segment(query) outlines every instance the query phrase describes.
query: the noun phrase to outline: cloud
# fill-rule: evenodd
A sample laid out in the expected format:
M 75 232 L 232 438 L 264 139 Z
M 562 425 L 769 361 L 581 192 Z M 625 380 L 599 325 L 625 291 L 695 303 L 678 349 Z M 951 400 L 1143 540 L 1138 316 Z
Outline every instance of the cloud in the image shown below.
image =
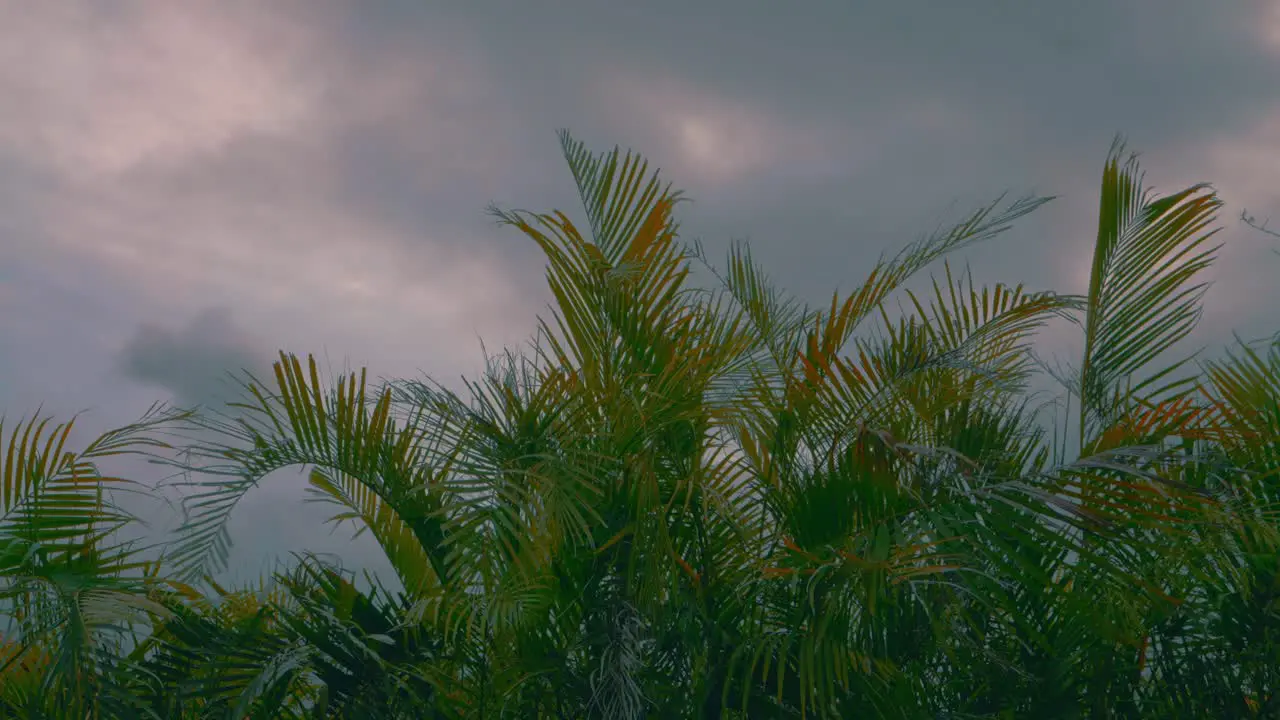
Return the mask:
M 221 409 L 222 403 L 239 396 L 239 389 L 227 374 L 242 377 L 245 370 L 268 382 L 269 355 L 261 351 L 262 344 L 235 324 L 229 311 L 224 308 L 211 308 L 198 314 L 184 327 L 175 330 L 148 324 L 142 325 L 124 347 L 118 358 L 120 370 L 131 379 L 164 389 L 173 395 L 177 404 L 186 407 L 201 405 Z
M 596 149 L 633 147 L 694 199 L 679 210 L 685 236 L 702 238 L 714 258 L 731 239 L 745 237 L 778 283 L 817 303 L 863 279 L 876 258 L 1008 190 L 1062 195 L 999 239 L 963 254 L 979 282 L 1026 281 L 1032 288 L 1082 292 L 1096 223 L 1098 178 L 1111 137 L 1123 131 L 1162 193 L 1202 180 L 1215 180 L 1229 204 L 1206 337 L 1227 327 L 1269 332 L 1276 301 L 1269 243 L 1232 222 L 1239 209 L 1280 214 L 1274 167 L 1280 64 L 1275 0 L 1206 3 L 1189 0 L 1090 0 L 1058 5 L 999 0 L 933 5 L 828 3 L 789 14 L 766 2 L 533 3 L 298 0 L 131 0 L 34 3 L 0 0 L 0 98 L 0 357 L 0 407 L 104 408 L 101 421 L 130 421 L 162 390 L 185 404 L 218 397 L 227 368 L 264 369 L 276 349 L 322 355 L 388 377 L 427 373 L 446 381 L 480 366 L 479 337 L 492 350 L 524 339 L 548 294 L 542 283 L 543 259 L 532 242 L 488 222 L 485 204 L 581 212 L 552 130 L 566 126 Z
M 1226 243 L 1221 259 L 1210 273 L 1216 283 L 1207 296 L 1202 336 L 1213 345 L 1233 342 L 1232 332 L 1238 332 L 1246 339 L 1268 336 L 1277 331 L 1273 309 L 1280 298 L 1275 298 L 1276 278 L 1280 270 L 1280 258 L 1274 254 L 1280 246 L 1275 239 L 1244 226 L 1239 217 L 1245 211 L 1257 216 L 1259 223 L 1271 218 L 1269 227 L 1274 228 L 1280 215 L 1280 169 L 1273 158 L 1280 157 L 1280 101 L 1266 113 L 1258 113 L 1253 124 L 1240 132 L 1224 132 L 1211 137 L 1190 156 L 1190 164 L 1204 173 L 1198 179 L 1211 180 L 1226 204 L 1220 215 L 1225 231 L 1218 237 Z
M 832 128 L 817 126 L 802 116 L 778 113 L 757 104 L 718 94 L 714 89 L 691 84 L 675 76 L 655 76 L 621 71 L 600 76 L 595 89 L 612 123 L 646 149 L 644 154 L 671 160 L 670 173 L 685 182 L 706 189 L 767 175 L 828 174 L 837 168 L 841 159 L 829 151 L 834 139 Z
M 0 121 L 0 156 L 14 161 L 0 170 L 0 206 L 15 205 L 5 216 L 7 267 L 31 267 L 25 278 L 67 274 L 94 285 L 134 315 L 123 323 L 174 324 L 212 304 L 225 308 L 275 345 L 301 353 L 333 348 L 338 356 L 373 364 L 389 374 L 427 367 L 450 374 L 472 366 L 479 335 L 499 342 L 523 336 L 530 325 L 529 280 L 513 279 L 510 267 L 532 257 L 532 243 L 495 243 L 483 213 L 508 144 L 500 131 L 510 114 L 491 112 L 494 92 L 482 56 L 440 27 L 361 42 L 358 16 L 342 3 L 168 3 L 131 0 L 107 6 L 71 3 L 14 14 L 21 22 L 0 29 L 0 94 L 21 99 Z M 4 297 L 48 291 L 32 280 L 2 280 Z M 93 341 L 110 334 L 99 321 Z
M 1275 0 L 1270 0 L 1265 11 L 1263 22 L 1259 26 L 1260 30 L 1269 45 L 1280 55 L 1280 3 Z
M 85 178 L 119 175 L 145 164 L 180 163 L 214 153 L 242 135 L 285 136 L 306 119 L 320 89 L 314 77 L 301 73 L 299 52 L 305 40 L 305 28 L 284 15 L 254 9 L 251 23 L 245 23 L 246 3 L 164 3 L 129 1 L 109 5 L 64 3 L 28 6 L 8 12 L 0 65 L 0 88 L 7 99 L 5 117 L 0 123 L 0 141 L 16 152 L 54 164 L 62 171 Z

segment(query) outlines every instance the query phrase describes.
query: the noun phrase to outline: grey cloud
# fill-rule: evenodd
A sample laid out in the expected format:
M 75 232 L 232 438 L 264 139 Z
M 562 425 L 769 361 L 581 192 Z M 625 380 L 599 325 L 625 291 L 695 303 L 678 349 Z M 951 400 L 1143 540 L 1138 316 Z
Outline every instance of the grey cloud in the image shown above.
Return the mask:
M 263 368 L 269 368 L 268 356 L 252 338 L 235 324 L 229 311 L 224 308 L 212 308 L 198 314 L 183 328 L 173 330 L 148 324 L 142 325 L 120 353 L 119 366 L 122 372 L 131 379 L 162 388 L 173 394 L 176 403 L 184 407 L 198 405 L 218 407 L 221 403 L 239 396 L 239 389 L 228 373 L 240 378 L 246 370 L 261 379 L 267 379 Z
M 1184 158 L 1191 146 L 1244 129 L 1280 102 L 1280 53 L 1267 47 L 1261 27 L 1267 5 L 1257 0 L 1228 4 L 1099 0 L 1055 5 L 988 0 L 959 4 L 824 4 L 794 14 L 768 2 L 605 4 L 582 1 L 543 6 L 482 0 L 445 11 L 406 1 L 369 6 L 351 40 L 372 45 L 393 36 L 405 47 L 432 42 L 426 33 L 410 40 L 414 29 L 442 27 L 482 48 L 507 106 L 518 109 L 521 125 L 505 127 L 518 138 L 506 185 L 525 205 L 545 197 L 573 210 L 573 195 L 549 193 L 547 186 L 568 189 L 549 130 L 566 124 L 597 146 L 631 145 L 664 167 L 696 202 L 686 208 L 686 229 L 719 250 L 728 238 L 750 234 L 765 259 L 790 286 L 823 289 L 852 282 L 875 256 L 1005 190 L 1063 195 L 1062 199 L 1021 224 L 1017 233 L 971 255 L 993 277 L 1062 287 L 1062 269 L 1088 250 L 1098 173 L 1111 137 L 1122 132 L 1154 162 L 1152 180 L 1171 187 L 1169 168 Z M 821 170 L 789 168 L 790 158 L 740 174 L 722 188 L 680 173 L 682 148 L 657 122 L 680 107 L 618 108 L 609 83 L 644 76 L 679 78 L 694 93 L 705 93 L 773 114 L 785 131 L 813 127 L 831 160 Z M 381 211 L 409 215 L 431 204 L 396 191 L 378 191 Z M 368 174 L 359 168 L 397 166 L 357 152 L 348 159 L 353 178 Z M 414 168 L 400 163 L 395 186 L 409 187 Z
M 531 81 L 523 84 L 528 98 L 547 89 L 572 87 L 602 68 L 630 67 L 652 72 L 670 72 L 723 92 L 812 115 L 869 116 L 880 108 L 929 94 L 988 107 L 1014 122 L 1050 123 L 1055 131 L 1075 135 L 1083 127 L 1102 128 L 1107 136 L 1130 125 L 1152 125 L 1149 142 L 1218 126 L 1278 97 L 1271 75 L 1278 61 L 1268 52 L 1259 26 L 1268 5 L 1261 0 L 1212 4 L 1183 0 L 1155 3 L 1138 0 L 1098 0 L 1050 5 L 1001 0 L 933 4 L 895 3 L 824 4 L 789 13 L 770 2 L 605 4 L 582 1 L 558 4 L 556 13 L 534 5 L 480 1 L 457 10 L 511 77 Z
M 275 347 L 334 353 L 381 376 L 424 371 L 446 381 L 478 356 L 477 334 L 491 350 L 523 338 L 543 300 L 542 259 L 530 241 L 487 220 L 484 205 L 580 210 L 552 131 L 565 126 L 598 150 L 618 145 L 639 150 L 694 200 L 680 209 L 685 235 L 702 237 L 715 258 L 733 238 L 747 237 L 775 280 L 813 302 L 861 279 L 874 258 L 1006 191 L 1062 195 L 998 240 L 963 254 L 979 282 L 1024 281 L 1034 287 L 1078 292 L 1090 249 L 1101 164 L 1115 132 L 1145 154 L 1150 181 L 1166 191 L 1200 180 L 1218 181 L 1226 194 L 1224 257 L 1210 301 L 1215 342 L 1232 326 L 1257 336 L 1273 329 L 1275 259 L 1268 245 L 1232 221 L 1242 204 L 1261 217 L 1279 213 L 1273 172 L 1256 159 L 1280 152 L 1280 134 L 1264 126 L 1280 109 L 1280 43 L 1266 45 L 1266 21 L 1280 31 L 1280 14 L 1261 1 L 1093 0 L 1058 4 L 995 0 L 954 3 L 817 3 L 796 12 L 764 0 L 622 3 L 572 0 L 551 4 L 487 0 L 448 4 L 414 0 L 166 3 L 126 0 L 108 6 L 64 4 L 17 13 L 0 31 L 0 94 L 19 99 L 0 118 L 0 340 L 1 400 L 23 406 L 53 398 L 63 407 L 147 405 L 132 379 L 188 405 L 225 399 L 227 369 L 264 370 Z M 110 377 L 92 365 L 130 337 Z

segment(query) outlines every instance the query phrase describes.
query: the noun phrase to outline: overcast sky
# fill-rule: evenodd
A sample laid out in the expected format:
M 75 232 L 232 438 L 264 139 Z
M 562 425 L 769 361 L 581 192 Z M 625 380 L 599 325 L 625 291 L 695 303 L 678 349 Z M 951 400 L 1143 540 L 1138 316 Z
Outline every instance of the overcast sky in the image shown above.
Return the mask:
M 152 0 L 0 0 L 0 409 L 13 420 L 41 406 L 61 418 L 90 407 L 82 422 L 95 430 L 133 420 L 156 399 L 195 404 L 215 399 L 225 369 L 265 369 L 278 349 L 329 356 L 334 368 L 368 366 L 374 377 L 430 375 L 445 381 L 479 368 L 481 338 L 492 349 L 524 340 L 545 301 L 541 259 L 532 243 L 484 215 L 485 205 L 579 211 L 554 132 L 562 126 L 601 151 L 617 144 L 642 152 L 694 200 L 681 208 L 682 228 L 720 257 L 731 239 L 746 239 L 779 283 L 816 302 L 864 277 L 871 261 L 1006 191 L 1061 196 L 1006 235 L 964 255 L 979 281 L 1027 282 L 1034 290 L 1085 291 L 1101 166 L 1116 132 L 1143 154 L 1148 181 L 1164 192 L 1211 180 L 1224 198 L 1222 252 L 1199 341 L 1213 345 L 1278 329 L 1280 260 L 1268 239 L 1237 222 L 1239 211 L 1280 212 L 1280 0 L 1079 0 L 1069 3 L 981 0 L 961 2 L 525 1 Z M 248 497 L 235 530 L 260 552 L 343 544 L 313 526 L 320 510 L 298 510 L 296 477 Z

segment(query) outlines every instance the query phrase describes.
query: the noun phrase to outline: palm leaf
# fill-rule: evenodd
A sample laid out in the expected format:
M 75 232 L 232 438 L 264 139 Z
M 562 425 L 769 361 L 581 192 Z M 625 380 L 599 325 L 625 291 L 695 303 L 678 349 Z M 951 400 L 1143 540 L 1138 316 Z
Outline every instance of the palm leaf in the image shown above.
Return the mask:
M 283 353 L 274 367 L 278 391 L 270 394 L 250 375 L 246 385 L 248 401 L 230 404 L 245 413 L 232 424 L 213 416 L 198 416 L 190 423 L 198 430 L 211 431 L 224 442 L 199 441 L 190 446 L 187 459 L 178 464 L 186 471 L 215 476 L 210 480 L 186 480 L 181 485 L 195 490 L 183 500 L 187 515 L 168 559 L 181 578 L 198 578 L 225 562 L 228 545 L 225 539 L 225 525 L 238 502 L 267 474 L 287 466 L 315 465 L 356 478 L 380 497 L 410 527 L 430 559 L 432 570 L 442 582 L 448 575 L 435 496 L 421 492 L 439 469 L 423 461 L 419 429 L 411 420 L 400 426 L 392 415 L 392 396 L 389 388 L 382 391 L 371 405 L 367 402 L 365 373 L 343 377 L 325 397 L 314 358 L 308 358 L 309 372 L 305 374 L 297 357 Z M 448 458 L 432 459 L 447 465 Z
M 1174 374 L 1183 366 L 1183 361 L 1156 368 L 1150 367 L 1155 359 L 1189 334 L 1200 317 L 1200 301 L 1208 284 L 1195 280 L 1213 262 L 1218 248 L 1205 245 L 1218 230 L 1209 230 L 1221 202 L 1207 185 L 1198 184 L 1166 197 L 1153 196 L 1141 187 L 1143 177 L 1134 154 L 1121 166 L 1122 143 L 1115 141 L 1103 172 L 1098 228 L 1087 299 L 1084 357 L 1080 372 L 1080 439 L 1083 448 L 1126 412 L 1133 398 L 1157 401 L 1189 392 L 1192 386 Z M 1130 387 L 1129 378 L 1142 371 L 1145 375 Z

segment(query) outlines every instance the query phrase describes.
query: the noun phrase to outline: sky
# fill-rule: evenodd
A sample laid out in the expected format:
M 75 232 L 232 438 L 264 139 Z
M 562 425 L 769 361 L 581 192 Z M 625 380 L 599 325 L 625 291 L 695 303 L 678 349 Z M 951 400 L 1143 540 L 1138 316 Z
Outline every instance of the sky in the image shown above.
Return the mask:
M 65 0 L 55 3 L 0 0 L 0 411 L 14 420 L 40 408 L 62 420 L 83 409 L 81 436 L 135 420 L 156 400 L 186 405 L 224 399 L 228 369 L 267 372 L 278 349 L 327 358 L 332 369 L 368 367 L 372 377 L 432 377 L 451 385 L 482 367 L 481 340 L 490 351 L 526 340 L 549 298 L 533 242 L 486 216 L 486 205 L 581 213 L 554 131 L 564 127 L 599 151 L 618 145 L 641 152 L 692 199 L 678 211 L 683 233 L 720 258 L 732 240 L 745 239 L 778 284 L 815 303 L 856 285 L 876 259 L 1006 192 L 1059 196 L 1009 233 L 952 259 L 970 265 L 978 282 L 1023 282 L 1034 290 L 1086 291 L 1102 164 L 1117 132 L 1142 154 L 1148 182 L 1164 193 L 1207 180 L 1222 194 L 1221 253 L 1195 342 L 1210 347 L 1279 330 L 1271 309 L 1280 304 L 1280 244 L 1240 223 L 1240 211 L 1280 217 L 1280 0 L 1138 0 L 776 3 L 751 0 L 646 3 L 381 0 Z M 377 566 L 376 551 L 318 525 L 329 512 L 300 505 L 302 478 L 273 476 L 244 500 L 232 525 L 241 564 L 312 546 Z M 1043 347 L 1068 353 L 1074 345 L 1068 327 L 1047 332 Z

